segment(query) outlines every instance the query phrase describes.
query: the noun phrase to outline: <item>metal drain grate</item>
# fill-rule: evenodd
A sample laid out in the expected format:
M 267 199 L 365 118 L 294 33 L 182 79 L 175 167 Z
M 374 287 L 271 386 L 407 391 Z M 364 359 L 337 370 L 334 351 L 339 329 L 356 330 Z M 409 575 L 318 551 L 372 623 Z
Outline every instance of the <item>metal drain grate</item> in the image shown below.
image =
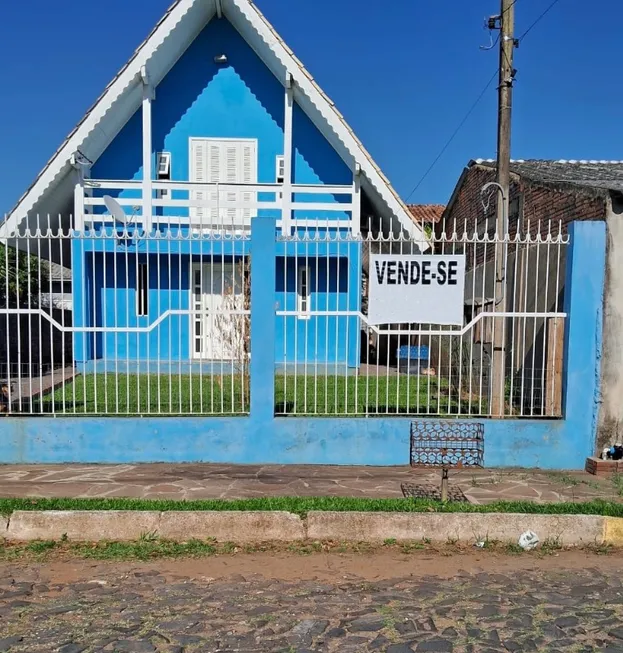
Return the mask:
M 441 488 L 430 485 L 423 485 L 408 483 L 402 483 L 401 488 L 404 498 L 425 499 L 438 501 L 442 501 Z M 448 490 L 448 500 L 455 502 L 469 502 L 467 498 L 459 487 L 450 487 Z

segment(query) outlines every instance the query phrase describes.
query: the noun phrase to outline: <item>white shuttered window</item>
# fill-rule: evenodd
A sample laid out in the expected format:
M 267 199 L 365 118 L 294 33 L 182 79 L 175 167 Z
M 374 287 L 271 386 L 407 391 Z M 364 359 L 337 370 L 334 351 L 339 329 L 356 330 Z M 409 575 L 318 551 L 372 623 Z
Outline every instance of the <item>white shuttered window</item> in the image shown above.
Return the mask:
M 257 184 L 257 140 L 230 139 L 190 138 L 190 181 L 217 184 Z M 256 202 L 256 192 L 241 189 L 229 190 L 192 191 L 192 200 L 208 200 L 218 205 L 210 208 L 194 207 L 190 215 L 205 224 L 224 225 L 249 223 L 252 217 L 256 215 L 257 210 L 243 205 Z

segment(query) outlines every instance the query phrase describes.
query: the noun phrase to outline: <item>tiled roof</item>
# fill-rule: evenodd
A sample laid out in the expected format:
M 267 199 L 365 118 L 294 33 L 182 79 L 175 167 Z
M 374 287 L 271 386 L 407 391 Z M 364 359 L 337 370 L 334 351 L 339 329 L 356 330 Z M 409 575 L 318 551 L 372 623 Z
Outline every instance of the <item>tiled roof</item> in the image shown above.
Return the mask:
M 55 281 L 71 281 L 72 276 L 71 274 L 71 270 L 57 263 L 50 261 L 46 261 L 46 265 L 48 266 L 50 278 Z
M 512 160 L 510 167 L 511 172 L 532 180 L 550 184 L 572 185 L 604 191 L 610 191 L 623 192 L 623 161 L 571 160 Z M 475 159 L 471 164 L 495 167 L 495 161 L 490 159 Z
M 437 223 L 441 218 L 445 208 L 445 205 L 435 204 L 412 204 L 407 206 L 415 221 L 421 223 Z

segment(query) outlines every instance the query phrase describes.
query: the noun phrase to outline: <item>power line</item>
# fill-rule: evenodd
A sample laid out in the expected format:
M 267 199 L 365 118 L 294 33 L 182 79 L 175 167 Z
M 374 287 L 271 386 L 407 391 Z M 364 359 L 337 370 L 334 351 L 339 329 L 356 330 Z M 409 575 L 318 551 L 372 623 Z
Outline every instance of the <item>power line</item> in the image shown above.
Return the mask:
M 498 74 L 499 67 L 488 81 L 483 89 L 449 138 L 412 190 L 407 196 L 405 201 L 409 200 L 411 196 L 415 193 L 443 155 L 458 133 L 471 115 Z M 537 17 L 517 40 L 522 41 L 526 36 L 560 0 L 553 0 L 547 8 Z M 513 2 L 506 8 L 505 13 L 516 4 L 517 0 L 513 0 Z
M 458 125 L 430 165 L 419 180 L 415 186 L 407 196 L 405 201 L 408 201 L 409 199 L 417 190 L 442 156 L 473 112 L 491 85 L 498 75 L 499 69 L 496 69 L 494 73 L 488 81 L 476 99 L 470 107 Z
M 560 1 L 558 0 L 553 0 L 549 6 L 544 10 L 526 30 L 518 39 L 520 42 L 546 14 Z
M 513 0 L 513 2 L 502 12 L 502 16 L 508 11 L 516 4 L 517 0 Z

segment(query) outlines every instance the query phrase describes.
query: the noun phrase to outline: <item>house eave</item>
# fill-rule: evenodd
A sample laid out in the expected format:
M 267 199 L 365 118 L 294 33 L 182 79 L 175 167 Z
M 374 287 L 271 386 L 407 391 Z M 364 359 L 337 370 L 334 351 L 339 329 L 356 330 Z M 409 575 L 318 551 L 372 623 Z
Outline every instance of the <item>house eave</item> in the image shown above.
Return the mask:
M 140 105 L 138 100 L 141 68 L 146 67 L 155 84 L 159 83 L 199 32 L 217 14 L 216 0 L 176 0 L 156 26 L 53 156 L 8 216 L 4 226 L 6 231 L 13 231 L 71 167 L 67 165 L 73 155 L 79 151 L 92 161 L 96 160 Z M 398 220 L 402 230 L 423 241 L 423 249 L 428 248 L 428 241 L 422 230 L 414 222 L 406 206 L 332 102 L 254 4 L 248 0 L 220 0 L 222 12 L 284 85 L 287 73 L 291 75 L 296 84 L 297 98 L 302 107 L 347 164 L 354 169 L 357 164 L 361 165 L 362 184 L 386 218 Z

